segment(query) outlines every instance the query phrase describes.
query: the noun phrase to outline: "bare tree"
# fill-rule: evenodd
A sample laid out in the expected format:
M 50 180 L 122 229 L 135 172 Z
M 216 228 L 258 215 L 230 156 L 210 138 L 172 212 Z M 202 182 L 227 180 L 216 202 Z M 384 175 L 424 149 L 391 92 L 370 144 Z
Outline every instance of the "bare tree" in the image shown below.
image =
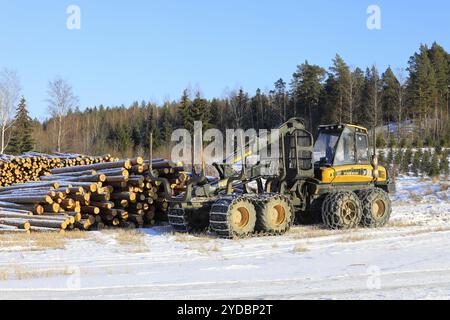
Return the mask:
M 0 153 L 3 154 L 8 145 L 9 141 L 9 137 L 7 137 L 8 130 L 12 127 L 13 123 L 12 116 L 15 108 L 17 104 L 21 88 L 18 76 L 16 71 L 10 70 L 5 68 L 1 71 L 0 78 L 0 115 L 1 137 L 1 148 Z
M 78 106 L 79 101 L 77 96 L 73 94 L 72 88 L 63 78 L 57 77 L 56 79 L 48 83 L 48 94 L 49 98 L 47 100 L 48 105 L 48 109 L 51 114 L 57 122 L 57 151 L 61 152 L 62 143 L 64 138 L 64 118 L 70 110 Z

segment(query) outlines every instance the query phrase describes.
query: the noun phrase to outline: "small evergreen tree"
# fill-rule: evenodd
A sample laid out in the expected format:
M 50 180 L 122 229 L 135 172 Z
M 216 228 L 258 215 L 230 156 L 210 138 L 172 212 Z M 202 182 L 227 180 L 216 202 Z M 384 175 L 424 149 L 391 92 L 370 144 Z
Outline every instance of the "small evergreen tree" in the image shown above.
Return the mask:
M 384 165 L 386 164 L 386 159 L 385 152 L 382 150 L 380 150 L 378 154 L 378 160 L 379 164 Z
M 431 159 L 430 166 L 429 165 L 428 175 L 431 177 L 438 177 L 440 173 L 439 162 L 439 156 L 435 153 L 434 153 Z
M 406 173 L 410 172 L 409 171 L 409 165 L 411 164 L 412 160 L 412 152 L 410 148 L 409 148 L 404 152 L 403 157 L 401 163 L 401 172 Z
M 421 164 L 421 168 L 422 174 L 428 174 L 428 173 L 430 170 L 430 165 L 431 155 L 429 151 L 427 150 L 423 152 L 423 154 Z
M 20 101 L 18 106 L 13 128 L 12 133 L 11 140 L 7 150 L 8 153 L 19 155 L 20 154 L 33 150 L 34 142 L 32 136 L 32 121 L 27 110 L 26 101 L 23 96 Z
M 415 176 L 417 177 L 419 174 L 420 169 L 421 165 L 421 160 L 422 154 L 420 150 L 420 149 L 414 153 L 412 165 L 412 170 Z
M 440 172 L 444 175 L 447 180 L 449 175 L 449 170 L 448 151 L 444 151 L 446 152 L 443 152 L 442 157 L 440 163 Z
M 382 148 L 386 147 L 386 141 L 383 134 L 379 134 L 378 136 L 377 134 L 376 140 L 376 144 L 378 148 Z

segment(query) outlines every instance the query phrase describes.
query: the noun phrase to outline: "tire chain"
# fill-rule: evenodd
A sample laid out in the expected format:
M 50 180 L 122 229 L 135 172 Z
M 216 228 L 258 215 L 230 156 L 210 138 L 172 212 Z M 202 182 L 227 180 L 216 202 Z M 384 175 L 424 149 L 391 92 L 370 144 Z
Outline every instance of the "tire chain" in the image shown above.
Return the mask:
M 346 197 L 353 197 L 354 192 L 346 191 L 340 191 L 334 192 L 329 194 L 325 199 L 322 205 L 322 215 L 323 223 L 328 227 L 333 230 L 339 229 L 343 229 L 341 221 L 342 217 L 334 212 L 338 211 L 342 207 L 342 203 L 344 200 L 344 198 L 336 199 L 344 196 L 342 195 L 346 195 Z M 359 206 L 358 208 L 360 212 L 360 216 L 358 220 L 359 221 L 355 221 L 355 225 L 350 228 L 354 228 L 358 227 L 360 221 L 362 210 L 361 202 Z M 355 197 L 358 202 L 360 202 L 358 197 L 355 193 Z M 346 226 L 344 226 L 344 229 L 350 229 Z

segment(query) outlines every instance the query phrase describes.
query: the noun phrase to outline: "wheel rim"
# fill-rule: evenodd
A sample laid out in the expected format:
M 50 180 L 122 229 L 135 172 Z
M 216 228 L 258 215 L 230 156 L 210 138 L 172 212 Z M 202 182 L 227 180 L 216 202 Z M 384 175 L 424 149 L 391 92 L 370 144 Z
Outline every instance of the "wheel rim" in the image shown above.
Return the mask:
M 233 225 L 234 226 L 238 228 L 243 228 L 247 226 L 249 222 L 250 218 L 250 214 L 248 210 L 244 207 L 240 207 L 235 210 L 234 211 L 231 217 L 231 221 Z
M 357 215 L 356 205 L 352 202 L 350 201 L 346 201 L 348 202 L 345 202 L 342 208 L 342 215 L 343 219 L 346 224 L 351 224 L 349 223 L 355 222 Z
M 383 201 L 381 199 L 374 201 L 374 202 L 372 206 L 372 213 L 374 217 L 379 218 L 383 218 L 385 215 L 386 211 L 386 207 L 384 201 Z
M 271 208 L 269 216 L 270 216 L 271 222 L 278 226 L 284 223 L 286 219 L 286 211 L 283 205 L 279 204 L 277 205 L 276 205 Z

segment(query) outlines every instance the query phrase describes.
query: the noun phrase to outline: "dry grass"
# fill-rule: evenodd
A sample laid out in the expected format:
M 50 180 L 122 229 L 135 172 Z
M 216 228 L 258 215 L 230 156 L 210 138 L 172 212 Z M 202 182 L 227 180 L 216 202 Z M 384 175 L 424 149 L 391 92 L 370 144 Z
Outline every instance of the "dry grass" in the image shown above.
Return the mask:
M 390 227 L 407 227 L 418 226 L 422 225 L 419 222 L 415 221 L 409 221 L 393 220 L 395 221 L 391 221 L 385 226 Z
M 367 234 L 359 233 L 357 234 L 351 234 L 343 236 L 340 239 L 341 242 L 358 242 L 373 239 L 373 236 Z
M 443 232 L 450 231 L 450 226 L 441 226 L 439 227 L 433 227 L 417 230 L 412 231 L 405 234 L 403 235 L 407 236 L 411 236 L 424 234 L 436 232 Z
M 174 240 L 178 242 L 202 242 L 212 240 L 216 239 L 215 238 L 206 234 L 197 234 L 195 235 L 183 233 L 173 233 Z
M 432 177 L 431 178 L 432 182 L 434 183 L 438 183 L 440 180 L 440 176 L 434 176 Z
M 291 229 L 290 233 L 289 234 L 295 239 L 308 239 L 322 237 L 335 235 L 341 233 L 341 231 L 331 230 L 318 227 L 314 226 L 316 227 L 303 227 L 295 228 Z
M 309 249 L 305 246 L 301 245 L 297 245 L 293 248 L 293 252 L 296 253 L 303 253 L 309 251 Z
M 34 251 L 40 251 L 50 249 L 64 249 L 68 241 L 79 239 L 86 239 L 88 236 L 86 232 L 76 231 L 72 231 L 61 234 L 59 233 L 36 233 L 26 234 L 20 233 L 4 234 L 0 235 L 0 248 L 5 248 L 7 251 L 10 247 L 14 251 L 16 250 L 12 247 L 17 247 L 17 250 Z
M 18 265 L 12 265 L 7 269 L 0 270 L 0 280 L 6 280 L 13 279 L 20 280 L 38 278 L 48 278 L 58 276 L 69 276 L 74 274 L 74 271 L 69 268 L 59 269 L 26 269 L 25 267 Z
M 198 252 L 206 254 L 210 254 L 214 252 L 220 252 L 220 248 L 218 244 L 217 243 L 214 243 L 210 244 L 202 244 L 199 246 L 195 246 L 193 249 L 197 250 Z
M 109 230 L 103 231 L 103 233 L 112 234 L 114 238 L 118 245 L 127 248 L 128 252 L 133 253 L 144 253 L 149 251 L 148 245 L 144 242 L 146 237 L 145 234 L 136 230 L 130 229 L 118 229 L 116 230 Z M 98 240 L 101 241 L 103 240 Z

